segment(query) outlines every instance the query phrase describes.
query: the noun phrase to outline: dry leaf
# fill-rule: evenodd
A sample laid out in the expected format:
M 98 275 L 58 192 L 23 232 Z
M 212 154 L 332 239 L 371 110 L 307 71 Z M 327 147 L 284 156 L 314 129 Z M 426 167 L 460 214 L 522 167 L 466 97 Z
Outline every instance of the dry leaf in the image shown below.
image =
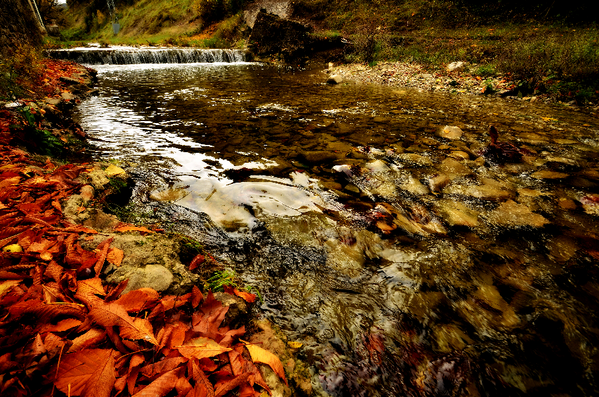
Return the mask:
M 255 362 L 263 363 L 269 365 L 277 375 L 287 383 L 287 382 L 282 364 L 278 357 L 266 350 L 262 348 L 252 344 L 246 344 L 245 346 L 249 352 L 252 359 Z

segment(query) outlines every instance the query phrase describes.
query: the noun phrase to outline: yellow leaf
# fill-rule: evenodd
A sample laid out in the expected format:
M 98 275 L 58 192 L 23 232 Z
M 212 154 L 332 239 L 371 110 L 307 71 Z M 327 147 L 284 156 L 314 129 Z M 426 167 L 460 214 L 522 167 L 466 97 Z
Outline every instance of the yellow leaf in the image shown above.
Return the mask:
M 253 361 L 266 364 L 270 366 L 276 374 L 288 384 L 285 376 L 283 367 L 281 362 L 278 357 L 266 350 L 262 348 L 252 344 L 246 344 L 245 346 L 248 350 Z
M 298 349 L 302 347 L 304 345 L 300 342 L 294 341 L 290 341 L 289 343 L 288 341 L 288 346 L 293 349 Z
M 12 244 L 4 247 L 3 250 L 5 252 L 21 252 L 23 251 L 22 247 L 18 244 Z

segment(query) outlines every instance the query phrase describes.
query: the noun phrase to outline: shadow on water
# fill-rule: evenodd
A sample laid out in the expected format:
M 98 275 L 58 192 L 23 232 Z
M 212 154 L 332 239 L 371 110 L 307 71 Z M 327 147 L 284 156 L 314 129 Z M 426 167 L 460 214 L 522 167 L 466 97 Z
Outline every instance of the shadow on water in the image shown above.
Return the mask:
M 597 119 L 571 109 L 495 99 L 350 84 L 327 86 L 321 72 L 296 72 L 255 64 L 99 66 L 99 95 L 79 105 L 79 121 L 94 140 L 97 158 L 117 158 L 137 164 L 134 202 L 152 209 L 165 225 L 193 236 L 221 254 L 220 258 L 238 271 L 247 283 L 258 286 L 265 300 L 260 310 L 283 330 L 289 339 L 304 343 L 297 356 L 313 368 L 312 384 L 319 394 L 336 396 L 439 395 L 595 395 L 598 351 L 599 170 L 597 163 L 599 143 Z M 499 141 L 513 144 L 521 155 L 500 165 L 501 158 L 481 155 L 491 141 L 486 129 L 492 124 L 500 131 Z

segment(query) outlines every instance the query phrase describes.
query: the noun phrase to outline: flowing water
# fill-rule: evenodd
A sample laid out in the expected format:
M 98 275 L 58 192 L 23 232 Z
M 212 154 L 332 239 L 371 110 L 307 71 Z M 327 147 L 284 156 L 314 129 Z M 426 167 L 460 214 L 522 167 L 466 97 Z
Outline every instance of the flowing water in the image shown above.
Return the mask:
M 99 95 L 84 101 L 78 108 L 78 119 L 92 138 L 96 158 L 116 158 L 137 165 L 138 186 L 132 199 L 170 217 L 170 227 L 187 232 L 209 246 L 249 284 L 258 286 L 265 300 L 259 311 L 280 327 L 289 340 L 304 343 L 295 355 L 310 368 L 314 394 L 335 396 L 450 395 L 593 395 L 597 394 L 599 267 L 599 124 L 597 118 L 566 108 L 498 99 L 351 84 L 327 85 L 321 71 L 297 71 L 251 63 L 99 66 Z M 499 129 L 499 141 L 520 147 L 519 155 L 507 159 L 489 149 L 489 124 Z

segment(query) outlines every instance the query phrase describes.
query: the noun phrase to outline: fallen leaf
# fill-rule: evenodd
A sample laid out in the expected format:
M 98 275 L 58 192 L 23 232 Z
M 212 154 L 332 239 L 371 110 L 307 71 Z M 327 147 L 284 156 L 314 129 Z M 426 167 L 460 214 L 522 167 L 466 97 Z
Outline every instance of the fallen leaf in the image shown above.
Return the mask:
M 75 353 L 71 353 L 63 356 L 60 365 L 57 379 L 54 383 L 57 388 L 64 393 L 73 396 L 96 397 L 110 397 L 115 380 L 116 382 L 114 363 L 115 365 L 115 351 L 111 349 L 86 349 Z
M 282 364 L 278 357 L 266 350 L 256 345 L 247 343 L 245 346 L 249 352 L 251 357 L 253 361 L 269 365 L 278 376 L 285 381 L 285 384 L 289 384 L 287 382 Z
M 138 231 L 144 233 L 155 233 L 145 227 L 138 227 L 130 225 L 125 225 L 127 226 L 123 226 L 117 227 L 116 226 L 115 231 L 119 232 Z
M 232 350 L 232 349 L 222 346 L 212 339 L 204 337 L 199 337 L 189 341 L 186 345 L 178 346 L 176 348 L 181 354 L 183 356 L 189 359 L 194 358 L 198 359 L 212 357 Z
M 93 307 L 89 313 L 89 317 L 98 324 L 105 327 L 119 326 L 121 336 L 128 339 L 148 341 L 156 346 L 158 343 L 153 334 L 151 325 L 147 319 L 135 318 L 130 317 L 124 307 L 115 302 L 111 303 L 103 304 Z
M 115 247 L 111 247 L 108 252 L 106 259 L 108 262 L 116 266 L 120 266 L 124 257 L 124 251 L 120 249 Z

